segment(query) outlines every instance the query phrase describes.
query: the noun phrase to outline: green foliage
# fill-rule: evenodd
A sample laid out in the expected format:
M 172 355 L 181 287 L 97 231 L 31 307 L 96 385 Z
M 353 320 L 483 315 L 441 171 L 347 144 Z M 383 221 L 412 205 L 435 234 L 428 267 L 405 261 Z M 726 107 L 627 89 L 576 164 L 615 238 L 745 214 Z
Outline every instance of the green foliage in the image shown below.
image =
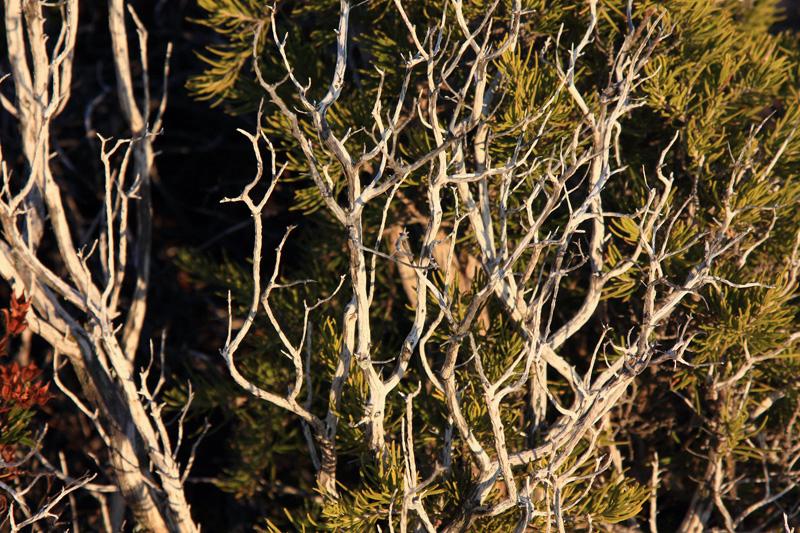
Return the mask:
M 647 479 L 651 451 L 659 451 L 669 490 L 691 486 L 706 473 L 710 453 L 723 455 L 738 476 L 778 465 L 768 446 L 779 444 L 782 428 L 798 433 L 798 340 L 794 338 L 800 315 L 796 269 L 791 260 L 800 221 L 800 135 L 793 134 L 800 121 L 800 54 L 796 36 L 769 34 L 776 2 L 762 1 L 749 8 L 739 1 L 674 0 L 635 2 L 633 17 L 639 21 L 647 12 L 662 17 L 672 34 L 656 53 L 639 92 L 644 105 L 627 119 L 618 143 L 626 172 L 609 185 L 603 204 L 626 213 L 644 203 L 657 161 L 677 130 L 681 133 L 664 166 L 676 178 L 670 208 L 681 215 L 672 230 L 664 277 L 683 276 L 700 253 L 692 241 L 725 215 L 722 204 L 730 194 L 739 213 L 734 230 L 745 235 L 716 266 L 715 275 L 747 288 L 719 284 L 693 298 L 679 311 L 697 334 L 687 357 L 690 364 L 642 378 L 643 384 L 630 392 L 630 408 L 614 415 L 632 436 L 621 444 L 634 471 L 606 473 L 600 479 L 570 484 L 562 494 L 573 528 L 602 527 L 632 519 L 641 521 L 650 489 L 635 480 Z M 360 420 L 367 398 L 362 373 L 351 372 L 344 389 L 339 437 L 341 500 L 304 502 L 270 514 L 268 530 L 361 530 L 393 523 L 404 490 L 399 450 L 390 447 L 385 463 L 366 461 Z M 277 484 L 293 483 L 303 495 L 315 490 L 305 447 L 301 424 L 252 399 L 208 392 L 207 405 L 226 410 L 237 426 L 231 441 L 237 457 L 220 487 L 241 497 L 268 496 Z M 201 22 L 217 31 L 221 40 L 202 55 L 209 66 L 188 84 L 194 94 L 237 113 L 256 108 L 262 96 L 251 72 L 254 29 L 262 24 L 262 38 L 255 47 L 267 79 L 279 79 L 284 71 L 271 38 L 271 10 L 261 2 L 246 0 L 198 0 L 207 15 Z M 350 128 L 348 147 L 356 154 L 367 141 L 371 109 L 383 72 L 383 106 L 388 109 L 406 73 L 397 59 L 412 46 L 391 1 L 366 0 L 352 10 L 351 64 L 341 99 L 329 114 L 332 128 L 341 135 Z M 585 29 L 586 9 L 577 2 L 526 0 L 520 43 L 497 60 L 501 105 L 491 119 L 494 131 L 514 131 L 521 119 L 535 113 L 555 92 L 559 81 L 540 53 L 564 25 L 561 43 L 575 42 Z M 297 335 L 303 302 L 332 292 L 331 272 L 343 272 L 343 236 L 335 234 L 284 118 L 268 106 L 264 129 L 289 165 L 287 185 L 294 193 L 293 208 L 309 218 L 292 262 L 292 277 L 320 281 L 277 292 L 274 305 L 287 330 Z M 278 4 L 274 23 L 279 37 L 288 32 L 287 53 L 299 80 L 312 79 L 311 96 L 323 94 L 331 72 L 338 0 L 291 1 Z M 617 333 L 638 324 L 629 304 L 643 295 L 642 265 L 637 265 L 604 289 L 603 316 L 566 350 L 569 361 L 586 366 L 603 323 L 614 323 Z M 608 52 L 625 32 L 625 1 L 602 0 L 596 41 L 583 60 L 575 82 L 595 99 L 607 79 Z M 343 308 L 344 297 L 313 316 L 315 378 L 311 388 L 317 413 L 326 408 L 326 395 L 341 346 L 339 320 L 328 311 Z M 243 373 L 267 389 L 286 390 L 290 369 L 267 323 L 260 323 L 241 358 Z M 429 472 L 440 458 L 437 436 L 447 429 L 447 412 L 442 395 L 433 388 L 422 393 L 414 410 L 420 471 Z M 184 253 L 178 265 L 222 291 L 231 290 L 234 304 L 245 307 L 250 290 L 247 269 L 231 263 Z M 496 319 L 473 331 L 486 373 L 494 378 L 517 354 L 523 341 L 512 325 Z M 474 485 L 466 449 L 455 444 L 452 473 L 426 493 L 426 508 L 444 521 Z M 375 324 L 387 347 L 406 330 L 408 311 L 393 272 L 378 272 Z M 492 434 L 477 374 L 469 364 L 458 376 L 465 414 L 479 441 L 491 442 Z M 547 131 L 542 132 L 537 151 L 554 154 L 582 119 L 571 98 L 557 97 Z M 615 217 L 604 251 L 608 270 L 616 266 L 640 241 L 636 218 Z M 527 397 L 508 397 L 501 413 L 510 446 L 523 446 Z M 405 2 L 410 19 L 422 29 L 438 18 L 443 1 Z M 426 151 L 433 141 L 420 128 L 410 128 L 398 148 L 408 160 Z M 393 394 L 387 407 L 387 432 L 401 434 L 402 398 Z M 486 531 L 514 528 L 517 510 L 480 522 Z M 492 157 L 503 161 L 514 148 L 515 133 L 494 139 Z M 413 206 L 427 177 L 420 173 L 399 189 Z M 441 361 L 448 330 L 432 337 L 427 354 L 432 362 Z M 389 220 L 409 220 L 407 230 L 420 231 L 410 207 L 392 207 Z M 342 191 L 343 179 L 327 153 L 317 148 L 320 164 L 329 163 L 335 195 Z M 761 497 L 755 489 L 727 503 L 742 510 Z M 584 287 L 563 283 L 563 301 L 580 301 Z M 777 398 L 768 416 L 753 420 L 751 413 L 770 398 Z M 281 471 L 275 466 L 290 457 L 306 475 Z M 457 284 L 451 284 L 454 314 L 465 312 Z M 414 361 L 407 382 L 426 381 L 424 370 Z M 382 213 L 367 211 L 364 227 L 378 228 Z M 495 23 L 503 30 L 510 2 L 503 2 Z M 488 2 L 474 1 L 464 7 L 475 18 Z M 692 424 L 678 424 L 675 420 L 689 405 Z M 397 356 L 376 345 L 374 360 Z M 735 190 L 729 190 L 732 169 L 742 170 Z M 674 335 L 675 324 L 663 324 L 660 335 Z M 573 393 L 553 387 L 562 404 Z M 301 126 L 313 137 L 313 127 L 303 116 Z M 675 500 L 688 506 L 690 490 Z M 300 107 L 288 88 L 284 98 Z M 746 364 L 745 379 L 734 379 Z M 764 506 L 761 517 L 777 508 Z M 564 313 L 554 310 L 556 324 Z M 530 126 L 528 139 L 539 133 Z
M 242 82 L 250 76 L 241 76 L 243 71 L 253 55 L 253 34 L 257 24 L 268 18 L 271 9 L 265 3 L 257 0 L 199 0 L 198 4 L 209 16 L 196 21 L 212 29 L 225 38 L 221 44 L 209 46 L 206 51 L 198 54 L 206 65 L 206 71 L 190 81 L 189 88 L 199 97 L 217 104 L 226 101 L 240 101 L 255 94 L 251 81 L 248 89 L 242 87 Z
M 387 450 L 385 462 L 366 459 L 362 465 L 361 474 L 362 478 L 361 487 L 355 490 L 349 490 L 337 501 L 327 501 L 323 507 L 319 521 L 309 520 L 310 526 L 319 531 L 329 530 L 336 531 L 361 529 L 375 530 L 377 526 L 389 520 L 392 509 L 398 502 L 398 495 L 402 495 L 403 458 L 400 450 L 396 447 L 391 447 Z

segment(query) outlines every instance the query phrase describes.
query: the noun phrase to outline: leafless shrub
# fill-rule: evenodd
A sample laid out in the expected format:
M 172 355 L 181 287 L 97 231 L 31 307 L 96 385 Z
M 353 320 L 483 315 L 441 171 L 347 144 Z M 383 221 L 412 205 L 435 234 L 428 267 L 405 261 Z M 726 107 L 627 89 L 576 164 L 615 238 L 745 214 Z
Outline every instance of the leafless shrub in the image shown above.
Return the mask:
M 96 220 L 95 235 L 88 246 L 78 246 L 64 199 L 66 194 L 51 171 L 51 125 L 70 100 L 74 50 L 79 21 L 78 0 L 51 5 L 35 0 L 10 0 L 5 3 L 5 29 L 16 101 L 3 100 L 4 107 L 18 119 L 26 167 L 16 174 L 9 161 L 2 159 L 3 188 L 0 209 L 3 237 L 0 243 L 0 274 L 34 302 L 28 320 L 33 331 L 53 346 L 55 383 L 92 422 L 107 448 L 116 484 L 139 524 L 153 531 L 196 531 L 182 486 L 187 473 L 176 461 L 181 441 L 173 441 L 166 426 L 158 396 L 164 383 L 163 373 L 154 386 L 149 383 L 150 369 L 137 367 L 136 356 L 147 306 L 146 299 L 150 271 L 151 215 L 150 183 L 153 170 L 153 142 L 160 129 L 166 102 L 166 91 L 158 101 L 151 101 L 147 57 L 147 31 L 124 0 L 108 0 L 109 24 L 119 103 L 131 137 L 114 141 L 99 135 L 105 200 Z M 27 517 L 12 527 L 21 528 L 48 515 L 53 505 L 77 488 L 91 489 L 87 479 L 73 483 L 39 511 L 26 510 L 21 499 L 14 498 Z M 126 19 L 133 21 L 137 33 L 143 92 L 141 102 L 135 95 Z M 77 374 L 82 391 L 70 391 L 58 377 L 63 355 Z M 62 19 L 58 34 L 48 35 L 44 26 L 46 10 L 56 10 Z M 57 258 L 39 252 L 44 238 L 57 244 Z M 163 72 L 166 81 L 170 51 L 168 47 Z M 106 529 L 117 529 L 120 524 L 111 524 L 104 512 Z
M 261 279 L 263 224 L 261 215 L 283 171 L 275 148 L 260 127 L 254 134 L 242 132 L 252 144 L 259 170 L 240 196 L 227 200 L 245 204 L 255 224 L 252 273 L 254 285 L 249 313 L 236 332 L 231 325 L 223 353 L 233 380 L 252 394 L 298 416 L 310 431 L 309 452 L 316 458 L 319 485 L 328 497 L 336 498 L 336 437 L 343 383 L 352 367 L 362 373 L 370 394 L 363 415 L 368 445 L 379 458 L 386 450 L 385 408 L 387 397 L 396 393 L 416 353 L 432 388 L 444 397 L 452 429 L 470 452 L 477 471 L 475 488 L 449 524 L 434 527 L 425 509 L 422 489 L 448 471 L 451 439 L 440 434 L 443 461 L 421 482 L 414 455 L 413 394 L 407 396 L 401 445 L 405 463 L 405 489 L 399 507 L 401 529 L 462 531 L 479 518 L 519 508 L 518 532 L 539 516 L 564 532 L 562 492 L 573 482 L 601 475 L 611 464 L 594 453 L 604 420 L 642 371 L 662 364 L 689 364 L 682 358 L 692 338 L 687 318 L 675 329 L 665 330 L 668 319 L 675 318 L 682 301 L 710 284 L 744 287 L 711 274 L 716 260 L 744 239 L 732 227 L 742 208 L 735 207 L 736 187 L 748 171 L 743 153 L 734 165 L 717 226 L 675 251 L 670 245 L 671 231 L 687 205 L 672 205 L 673 179 L 665 163 L 673 143 L 664 147 L 646 201 L 629 212 L 611 212 L 602 203 L 607 185 L 621 176 L 617 143 L 625 116 L 642 104 L 636 93 L 645 80 L 645 66 L 671 30 L 654 11 L 637 25 L 630 18 L 627 35 L 609 63 L 608 83 L 598 96 L 583 94 L 574 81 L 585 49 L 592 41 L 597 22 L 596 1 L 589 2 L 592 20 L 577 43 L 553 42 L 542 54 L 561 82 L 537 113 L 523 117 L 511 132 L 493 131 L 488 122 L 496 106 L 496 59 L 516 45 L 520 17 L 526 16 L 520 0 L 514 1 L 509 33 L 497 37 L 489 22 L 498 3 L 493 3 L 477 29 L 467 26 L 461 0 L 449 2 L 455 21 L 443 14 L 438 25 L 426 31 L 410 23 L 401 0 L 394 0 L 395 15 L 405 20 L 412 50 L 402 55 L 408 75 L 389 110 L 380 91 L 375 99 L 371 124 L 352 124 L 347 134 L 339 137 L 327 120 L 344 86 L 347 61 L 350 2 L 341 0 L 337 37 L 337 59 L 328 90 L 318 102 L 310 100 L 308 86 L 297 77 L 275 23 L 257 29 L 255 40 L 271 38 L 283 63 L 285 78 L 272 84 L 260 70 L 255 53 L 256 73 L 267 101 L 278 108 L 289 127 L 326 209 L 347 237 L 348 269 L 341 274 L 353 296 L 340 313 L 342 346 L 336 371 L 332 376 L 327 413 L 314 413 L 300 395 L 316 368 L 304 354 L 312 340 L 306 335 L 309 314 L 332 296 L 306 307 L 303 335 L 290 339 L 270 305 L 271 294 L 277 289 L 283 249 L 292 229 L 282 239 L 269 280 Z M 600 336 L 585 372 L 560 355 L 559 350 L 596 314 L 604 289 L 635 267 L 641 269 L 646 296 L 635 303 L 640 323 L 615 345 L 611 336 Z M 412 324 L 388 372 L 373 359 L 372 309 L 376 270 L 395 263 L 414 309 Z M 287 393 L 268 391 L 247 380 L 236 367 L 235 354 L 263 308 L 294 367 L 294 380 Z M 490 375 L 483 367 L 482 348 L 473 335 L 489 300 L 495 299 L 522 334 L 525 344 L 508 367 Z M 424 234 L 400 253 L 395 230 L 390 254 L 380 250 L 385 228 L 388 213 L 400 187 L 419 170 L 427 171 L 416 208 L 425 224 Z M 470 371 L 478 374 L 492 430 L 489 442 L 478 439 L 465 414 L 455 375 Z M 533 419 L 530 430 L 538 445 L 509 447 L 501 413 L 509 395 L 529 394 Z M 583 117 L 554 153 L 542 153 L 537 145 L 550 124 L 552 103 L 570 98 Z M 452 299 L 456 258 L 475 254 L 484 279 L 459 310 Z M 632 252 L 610 265 L 602 252 L 613 219 L 630 221 Z M 582 302 L 560 328 L 553 326 L 554 311 L 559 305 L 559 286 L 568 278 L 587 287 Z M 401 130 L 420 127 L 436 142 L 426 154 L 405 162 L 398 149 Z M 702 251 L 683 279 L 669 279 L 664 262 L 690 248 Z M 320 150 L 336 162 L 345 181 L 343 199 L 336 195 L 328 171 L 316 155 Z M 436 331 L 447 339 L 441 346 L 446 355 L 438 368 L 427 359 L 425 348 Z M 490 143 L 501 136 L 514 142 L 513 156 L 504 161 L 491 160 Z M 548 383 L 549 368 L 572 390 L 572 404 L 561 404 Z M 350 131 L 366 131 L 373 143 L 356 154 L 348 144 Z M 383 213 L 381 228 L 366 228 L 362 218 L 369 208 Z M 263 195 L 254 198 L 255 185 L 268 178 L 272 180 Z M 557 422 L 546 426 L 542 423 L 551 409 L 557 411 Z M 286 85 L 293 91 L 300 108 L 285 99 Z M 427 81 L 419 87 L 409 83 L 419 71 Z M 550 232 L 558 215 L 566 211 L 568 216 Z M 454 72 L 470 72 L 456 86 Z M 311 134 L 300 125 L 306 120 L 314 126 Z M 488 499 L 498 489 L 505 497 Z M 652 484 L 658 485 L 657 461 Z M 445 196 L 454 207 L 442 208 Z M 732 528 L 742 521 L 729 517 Z M 544 497 L 547 505 L 533 505 Z

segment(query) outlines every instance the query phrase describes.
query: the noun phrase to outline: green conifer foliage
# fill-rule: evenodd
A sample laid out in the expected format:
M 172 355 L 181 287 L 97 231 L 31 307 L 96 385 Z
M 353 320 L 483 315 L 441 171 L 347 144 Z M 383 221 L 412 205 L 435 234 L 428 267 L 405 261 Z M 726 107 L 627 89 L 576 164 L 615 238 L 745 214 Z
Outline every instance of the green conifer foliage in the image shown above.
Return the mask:
M 616 403 L 553 469 L 552 476 L 571 480 L 558 489 L 544 483 L 514 505 L 491 513 L 508 495 L 501 476 L 478 507 L 470 500 L 481 480 L 469 443 L 455 430 L 443 392 L 431 380 L 418 351 L 385 407 L 386 448 L 376 455 L 369 447 L 363 407 L 369 402 L 369 386 L 354 357 L 344 383 L 336 439 L 338 498 L 316 487 L 310 428 L 280 409 L 234 389 L 224 376 L 206 376 L 195 406 L 224 411 L 236 428 L 229 445 L 236 455 L 219 482 L 221 489 L 266 503 L 259 525 L 270 531 L 353 531 L 400 528 L 404 493 L 409 487 L 407 456 L 412 447 L 419 476 L 417 497 L 428 514 L 411 518 L 412 529 L 444 529 L 459 524 L 477 531 L 614 530 L 615 524 L 671 530 L 776 530 L 800 511 L 800 394 L 800 229 L 800 48 L 796 35 L 769 33 L 778 9 L 775 2 L 683 0 L 631 2 L 604 0 L 597 5 L 597 21 L 573 77 L 588 109 L 601 109 L 618 89 L 610 70 L 630 30 L 663 32 L 639 41 L 650 56 L 613 143 L 616 173 L 601 194 L 604 208 L 613 213 L 602 246 L 603 273 L 619 268 L 640 244 L 670 227 L 660 274 L 652 280 L 644 256 L 603 287 L 601 301 L 590 319 L 559 351 L 570 364 L 593 377 L 624 355 L 622 348 L 645 319 L 641 311 L 652 285 L 667 293 L 702 263 L 711 236 L 731 243 L 713 263 L 710 284 L 691 293 L 651 335 L 665 346 L 682 336 L 691 339 L 685 354 L 640 373 Z M 293 208 L 304 217 L 286 247 L 270 304 L 290 339 L 307 338 L 306 379 L 298 397 L 311 412 L 324 413 L 344 342 L 342 336 L 351 281 L 332 273 L 347 272 L 347 236 L 325 203 L 289 121 L 257 81 L 254 56 L 268 84 L 287 76 L 273 31 L 312 103 L 323 99 L 334 67 L 340 2 L 332 0 L 279 1 L 273 7 L 257 0 L 197 0 L 207 14 L 200 22 L 217 31 L 220 42 L 199 53 L 206 68 L 188 83 L 195 95 L 238 114 L 264 113 L 258 128 L 274 145 L 278 161 L 286 165 L 280 186 L 293 192 Z M 516 43 L 492 61 L 494 104 L 485 121 L 492 134 L 490 160 L 508 161 L 523 142 L 536 144 L 536 154 L 557 154 L 577 137 L 576 153 L 591 149 L 591 137 L 574 134 L 584 121 L 582 110 L 564 87 L 555 60 L 566 61 L 590 25 L 589 2 L 525 0 Z M 422 128 L 426 72 L 403 66 L 416 50 L 394 1 L 367 0 L 351 5 L 345 85 L 327 116 L 331 129 L 353 155 L 374 144 L 374 103 L 378 97 L 384 114 L 393 112 L 396 95 L 406 89 L 418 100 L 402 109 L 404 129 L 394 138 L 398 159 L 414 162 L 437 145 L 429 129 Z M 508 318 L 498 298 L 488 298 L 458 354 L 457 388 L 466 422 L 494 460 L 495 431 L 485 401 L 484 380 L 497 381 L 527 342 L 523 331 Z M 426 164 L 390 193 L 397 196 L 387 210 L 372 205 L 363 212 L 364 242 L 386 256 L 401 257 L 403 245 L 415 247 L 427 224 L 426 190 L 435 170 Z M 415 313 L 398 264 L 379 269 L 368 263 L 377 290 L 370 313 L 373 331 L 372 357 L 387 377 Z M 271 324 L 260 315 L 239 354 L 239 371 L 260 388 L 286 391 L 296 372 Z M 187 251 L 180 257 L 180 267 L 232 297 L 234 317 L 247 314 L 252 286 L 249 267 Z M 509 451 L 546 445 L 552 434 L 545 431 L 562 413 L 550 407 L 547 419 L 534 428 L 530 394 L 516 392 L 505 398 L 499 413 Z M 485 268 L 459 270 L 455 283 L 431 274 L 432 285 L 445 293 L 455 323 L 471 313 L 469 304 L 491 274 Z M 457 37 L 455 2 L 420 0 L 402 3 L 419 36 L 448 17 L 443 46 Z M 334 199 L 346 200 L 348 180 L 306 113 L 298 112 L 298 129 L 314 140 L 312 157 L 326 170 Z M 576 277 L 565 276 L 558 285 L 558 307 L 551 310 L 552 331 L 567 321 L 587 296 L 587 265 L 575 263 Z M 539 198 L 528 205 L 520 201 L 542 184 L 532 176 L 511 193 L 489 181 L 491 201 L 507 212 L 544 209 Z M 675 180 L 664 201 L 671 221 L 642 233 L 658 167 Z M 502 0 L 491 13 L 492 35 L 500 42 L 514 31 L 514 1 Z M 428 358 L 440 367 L 454 332 L 443 326 L 425 339 Z M 552 369 L 547 376 L 551 402 L 568 407 L 576 397 L 566 381 Z M 466 222 L 457 232 L 460 265 L 482 255 Z M 464 18 L 475 29 L 496 2 L 476 0 L 463 3 Z M 542 233 L 557 235 L 572 213 L 562 204 L 542 227 Z M 445 220 L 460 220 L 464 207 L 449 190 L 441 198 Z M 545 277 L 555 266 L 555 254 L 524 251 Z M 290 82 L 277 89 L 292 110 L 304 105 Z M 520 239 L 528 229 L 513 220 L 505 230 L 508 243 Z M 467 69 L 454 71 L 449 83 L 458 88 L 474 74 Z M 521 471 L 548 471 L 548 458 L 530 460 Z M 584 160 L 567 187 L 577 187 L 590 163 Z M 428 323 L 437 319 L 438 302 L 430 290 Z M 325 298 L 304 329 L 305 309 Z M 377 168 L 366 166 L 360 179 L 366 187 Z M 545 108 L 548 117 L 519 125 Z M 551 514 L 556 497 L 562 518 Z M 724 235 L 715 234 L 729 216 Z M 439 104 L 453 114 L 452 101 Z

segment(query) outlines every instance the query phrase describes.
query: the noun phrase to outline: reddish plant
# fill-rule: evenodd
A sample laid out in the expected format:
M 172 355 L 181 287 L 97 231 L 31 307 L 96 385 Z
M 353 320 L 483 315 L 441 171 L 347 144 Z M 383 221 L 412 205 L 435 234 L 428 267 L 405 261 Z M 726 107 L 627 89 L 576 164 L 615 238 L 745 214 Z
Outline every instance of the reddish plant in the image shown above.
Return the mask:
M 0 366 L 0 413 L 4 413 L 15 407 L 27 410 L 34 406 L 43 406 L 49 398 L 49 385 L 35 382 L 42 372 L 33 362 L 23 367 L 15 362 L 13 364 Z M 23 294 L 19 296 L 12 295 L 10 302 L 10 308 L 2 310 L 5 323 L 5 330 L 0 341 L 0 356 L 7 355 L 11 338 L 19 335 L 26 329 L 27 323 L 25 318 L 30 307 L 31 303 Z
M 12 294 L 10 302 L 10 309 L 6 309 L 2 310 L 5 323 L 5 330 L 1 339 L 0 337 L 0 356 L 7 355 L 9 342 L 11 338 L 20 334 L 24 331 L 27 325 L 25 318 L 32 302 L 25 299 L 24 293 L 18 297 Z
M 49 385 L 38 380 L 42 372 L 34 363 L 23 366 L 15 363 L 0 365 L 0 458 L 6 465 L 14 461 L 18 444 L 26 440 L 29 433 L 28 424 L 33 414 L 31 410 L 35 407 L 42 406 L 50 399 Z M 25 318 L 31 302 L 22 296 L 12 296 L 9 309 L 2 310 L 5 323 L 5 330 L 0 341 L 0 356 L 7 355 L 11 338 L 21 334 L 27 326 Z M 4 466 L 0 472 L 0 479 L 17 477 L 20 473 L 18 467 Z M 5 504 L 0 501 L 0 509 Z
M 0 403 L 0 413 L 8 410 L 13 407 L 28 409 L 34 406 L 42 406 L 50 399 L 49 385 L 34 381 L 41 375 L 41 370 L 33 363 L 23 367 L 15 363 L 8 365 L 0 366 Z

